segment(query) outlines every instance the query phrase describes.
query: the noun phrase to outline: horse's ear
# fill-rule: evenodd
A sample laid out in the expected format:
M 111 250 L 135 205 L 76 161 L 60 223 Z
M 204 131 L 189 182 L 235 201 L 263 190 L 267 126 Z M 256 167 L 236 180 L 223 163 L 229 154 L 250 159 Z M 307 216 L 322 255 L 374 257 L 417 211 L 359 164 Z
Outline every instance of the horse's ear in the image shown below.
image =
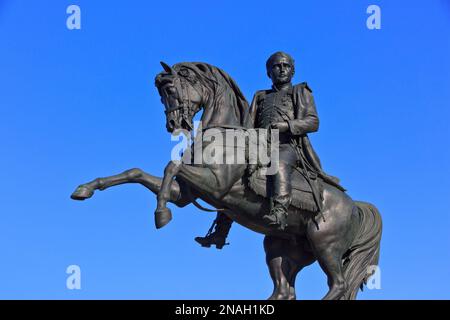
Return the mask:
M 176 73 L 174 69 L 164 62 L 162 61 L 160 61 L 160 63 L 164 70 L 168 73 L 172 75 L 175 75 Z

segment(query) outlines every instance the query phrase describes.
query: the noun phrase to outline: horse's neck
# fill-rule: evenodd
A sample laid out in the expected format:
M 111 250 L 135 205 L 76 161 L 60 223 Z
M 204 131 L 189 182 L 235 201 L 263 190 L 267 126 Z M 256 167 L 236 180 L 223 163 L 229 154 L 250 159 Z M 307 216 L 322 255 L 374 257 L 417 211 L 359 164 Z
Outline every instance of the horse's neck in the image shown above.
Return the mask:
M 205 108 L 201 117 L 201 121 L 203 128 L 221 127 L 230 128 L 241 128 L 242 126 L 239 114 L 236 110 L 231 109 L 227 110 L 227 106 L 222 106 L 222 108 L 214 107 Z

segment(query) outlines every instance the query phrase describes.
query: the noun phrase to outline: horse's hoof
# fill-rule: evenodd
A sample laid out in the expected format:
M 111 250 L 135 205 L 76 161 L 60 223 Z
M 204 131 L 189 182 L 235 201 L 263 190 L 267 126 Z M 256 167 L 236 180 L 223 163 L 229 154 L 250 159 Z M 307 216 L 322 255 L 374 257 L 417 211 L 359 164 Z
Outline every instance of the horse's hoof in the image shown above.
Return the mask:
M 271 295 L 267 300 L 291 300 L 289 295 L 287 294 L 276 293 L 275 295 L 275 293 Z
M 157 229 L 159 229 L 163 227 L 169 223 L 172 219 L 172 214 L 169 208 L 163 208 L 161 209 L 157 209 L 155 212 L 155 224 Z
M 87 187 L 83 186 L 80 186 L 72 193 L 71 198 L 74 200 L 84 200 L 90 198 L 94 193 L 95 192 L 91 189 Z

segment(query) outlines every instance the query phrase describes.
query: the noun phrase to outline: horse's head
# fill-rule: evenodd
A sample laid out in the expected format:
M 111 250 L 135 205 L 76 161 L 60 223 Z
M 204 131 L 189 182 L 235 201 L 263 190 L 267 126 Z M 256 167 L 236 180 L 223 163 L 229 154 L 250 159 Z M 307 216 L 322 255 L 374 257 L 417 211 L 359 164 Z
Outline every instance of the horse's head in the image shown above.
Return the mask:
M 166 120 L 166 127 L 169 132 L 180 129 L 189 131 L 193 130 L 193 119 L 196 113 L 203 108 L 203 113 L 201 119 L 201 124 L 204 129 L 209 126 L 238 127 L 243 127 L 248 128 L 252 126 L 252 122 L 248 114 L 248 103 L 234 80 L 224 71 L 214 66 L 200 62 L 187 62 L 179 63 L 171 67 L 161 61 L 164 71 L 157 75 L 155 80 L 155 84 L 158 89 L 162 102 L 165 106 Z
M 180 64 L 173 68 L 161 61 L 164 71 L 157 75 L 155 79 L 155 83 L 161 97 L 161 100 L 165 107 L 166 121 L 166 127 L 169 133 L 179 129 L 191 131 L 193 128 L 193 119 L 196 113 L 200 110 L 203 100 L 203 90 L 202 86 L 199 82 L 194 71 Z

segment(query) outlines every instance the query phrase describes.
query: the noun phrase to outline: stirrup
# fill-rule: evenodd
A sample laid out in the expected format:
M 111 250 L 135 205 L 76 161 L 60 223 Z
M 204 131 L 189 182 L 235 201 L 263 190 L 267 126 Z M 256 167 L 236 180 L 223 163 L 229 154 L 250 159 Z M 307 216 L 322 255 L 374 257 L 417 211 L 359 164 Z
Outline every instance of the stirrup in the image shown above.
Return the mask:
M 287 221 L 287 213 L 277 210 L 275 211 L 276 212 L 272 211 L 270 213 L 263 216 L 262 219 L 271 226 L 280 227 L 281 230 L 283 230 L 288 226 Z

